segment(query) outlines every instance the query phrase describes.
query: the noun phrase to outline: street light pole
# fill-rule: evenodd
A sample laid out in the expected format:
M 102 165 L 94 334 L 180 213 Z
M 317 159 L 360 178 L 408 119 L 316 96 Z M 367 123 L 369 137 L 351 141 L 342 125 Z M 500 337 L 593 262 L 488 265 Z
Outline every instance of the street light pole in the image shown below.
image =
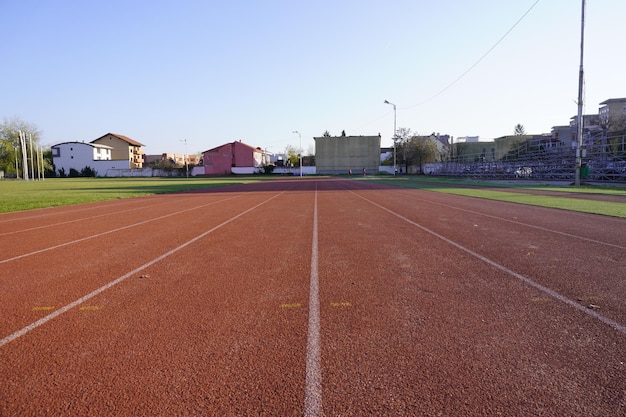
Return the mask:
M 299 153 L 298 153 L 300 165 L 300 177 L 304 176 L 303 175 L 302 170 L 302 147 L 301 136 L 300 132 L 296 130 L 296 131 L 291 132 L 298 134 L 300 142 L 299 147 Z
M 180 141 L 185 143 L 185 152 L 184 157 L 186 173 L 186 178 L 189 178 L 188 162 L 187 153 L 187 139 L 182 139 L 184 140 L 180 140 Z
M 394 163 L 393 167 L 394 171 L 394 175 L 395 177 L 397 171 L 396 166 L 397 162 L 396 155 L 396 131 L 397 133 L 396 124 L 396 116 L 397 114 L 396 109 L 396 105 L 392 103 L 387 100 L 386 99 L 383 103 L 388 104 L 393 106 L 394 114 L 394 130 L 393 134 L 394 154 Z

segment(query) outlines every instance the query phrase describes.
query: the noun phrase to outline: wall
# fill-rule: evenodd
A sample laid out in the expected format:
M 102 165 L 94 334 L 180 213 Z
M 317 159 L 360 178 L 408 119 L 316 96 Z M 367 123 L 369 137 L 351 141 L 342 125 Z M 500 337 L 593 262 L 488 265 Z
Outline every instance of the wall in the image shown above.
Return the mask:
M 222 146 L 209 150 L 203 153 L 203 163 L 206 175 L 224 175 L 232 173 L 234 168 L 245 168 L 246 172 L 253 172 L 261 166 L 262 153 L 255 148 L 239 141 L 222 145 Z
M 110 150 L 105 148 L 99 148 L 87 143 L 77 142 L 70 142 L 52 146 L 53 160 L 57 175 L 62 168 L 64 171 L 65 175 L 69 175 L 70 169 L 74 169 L 79 172 L 83 169 L 88 166 L 95 170 L 102 176 L 102 169 L 106 170 L 111 166 L 115 166 L 119 168 L 128 168 L 128 160 L 119 161 L 105 160 L 95 160 L 96 154 L 101 158 L 110 158 Z
M 233 157 L 231 147 L 232 147 L 230 143 L 210 150 L 203 153 L 203 160 L 204 170 L 206 175 L 223 175 L 231 172 Z
M 318 174 L 347 174 L 350 169 L 353 173 L 361 172 L 365 168 L 367 172 L 373 174 L 378 172 L 380 164 L 380 146 L 381 140 L 380 136 L 344 136 L 339 137 L 315 137 L 315 147 L 316 169 Z

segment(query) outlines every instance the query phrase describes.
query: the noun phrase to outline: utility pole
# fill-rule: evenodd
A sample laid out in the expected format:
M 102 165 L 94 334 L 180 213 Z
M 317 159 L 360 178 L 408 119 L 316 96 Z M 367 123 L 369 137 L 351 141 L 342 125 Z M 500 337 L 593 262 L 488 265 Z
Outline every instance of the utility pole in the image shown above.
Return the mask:
M 580 56 L 579 82 L 578 89 L 578 101 L 577 130 L 576 166 L 575 179 L 575 186 L 578 187 L 581 185 L 581 170 L 583 153 L 583 103 L 584 75 L 583 64 L 584 42 L 584 30 L 585 8 L 585 0 L 582 0 L 581 31 Z
M 188 162 L 187 151 L 187 139 L 180 140 L 185 143 L 185 150 L 184 159 L 186 171 L 186 178 L 189 178 Z

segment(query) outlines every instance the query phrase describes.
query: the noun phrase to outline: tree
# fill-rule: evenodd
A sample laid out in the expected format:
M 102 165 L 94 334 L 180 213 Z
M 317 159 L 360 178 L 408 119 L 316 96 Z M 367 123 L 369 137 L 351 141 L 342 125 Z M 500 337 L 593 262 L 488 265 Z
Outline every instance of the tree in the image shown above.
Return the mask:
M 397 166 L 404 166 L 404 172 L 409 173 L 409 166 L 418 166 L 419 173 L 423 172 L 422 167 L 424 163 L 436 161 L 439 155 L 439 151 L 435 142 L 436 138 L 435 134 L 428 136 L 420 136 L 414 135 L 411 129 L 402 127 L 397 129 L 393 138 L 396 150 L 396 162 Z M 393 154 L 385 160 L 385 165 L 393 165 Z
M 423 164 L 427 162 L 432 162 L 436 161 L 438 154 L 437 146 L 433 140 L 433 136 L 414 136 L 406 143 L 405 148 L 406 153 L 405 156 L 406 169 L 410 165 L 415 165 L 419 167 L 419 173 L 423 173 Z
M 519 136 L 526 135 L 525 129 L 523 125 L 521 124 L 516 124 L 514 128 L 514 135 Z
M 291 166 L 299 166 L 299 157 L 300 153 L 299 149 L 291 145 L 287 145 L 285 149 L 285 155 L 286 161 L 288 161 L 289 162 Z
M 31 140 L 32 138 L 33 154 L 38 147 L 41 134 L 38 128 L 34 124 L 26 122 L 17 117 L 9 119 L 5 118 L 2 124 L 0 124 L 0 170 L 4 170 L 7 173 L 16 173 L 16 159 L 21 175 L 23 174 L 22 165 L 23 165 L 22 150 L 19 132 L 26 134 L 27 140 L 26 147 L 27 159 L 30 161 L 31 156 Z M 45 163 L 44 169 L 49 170 L 51 164 Z M 29 177 L 30 175 L 30 162 L 29 163 Z
M 395 130 L 396 131 L 392 139 L 393 139 L 395 146 L 396 160 L 396 164 L 401 166 L 405 164 L 405 173 L 406 171 L 406 159 L 408 143 L 413 135 L 411 129 L 402 127 Z M 390 157 L 391 158 L 395 157 L 392 154 Z M 393 159 L 391 160 L 392 164 L 393 164 Z

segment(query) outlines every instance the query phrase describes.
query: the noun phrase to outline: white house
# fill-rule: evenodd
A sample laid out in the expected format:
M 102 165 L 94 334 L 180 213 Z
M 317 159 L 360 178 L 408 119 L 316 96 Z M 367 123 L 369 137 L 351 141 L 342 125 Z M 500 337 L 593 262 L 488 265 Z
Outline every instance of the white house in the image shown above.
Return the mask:
M 112 147 L 95 143 L 73 142 L 63 142 L 55 145 L 51 147 L 54 166 L 57 174 L 67 176 L 72 168 L 80 173 L 86 166 L 96 171 L 96 175 L 103 176 L 110 169 L 128 168 L 128 160 L 112 160 L 111 155 Z

